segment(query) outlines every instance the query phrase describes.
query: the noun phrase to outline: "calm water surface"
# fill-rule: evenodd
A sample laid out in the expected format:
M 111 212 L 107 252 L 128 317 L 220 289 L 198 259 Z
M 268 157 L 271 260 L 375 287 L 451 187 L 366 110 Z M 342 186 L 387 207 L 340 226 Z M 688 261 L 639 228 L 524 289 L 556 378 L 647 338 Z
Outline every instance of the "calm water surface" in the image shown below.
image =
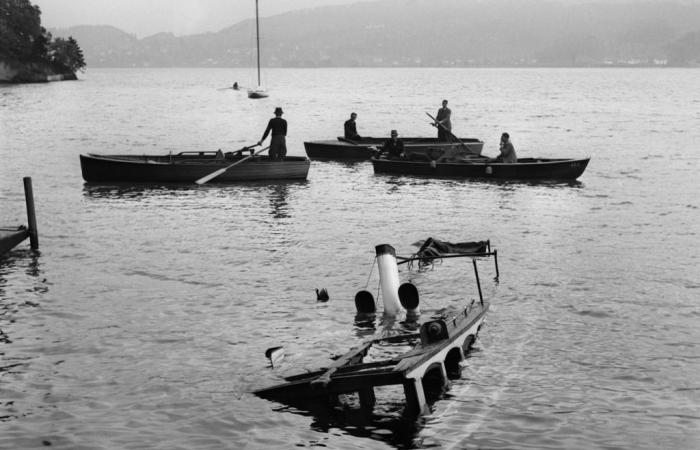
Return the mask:
M 267 74 L 272 97 L 254 102 L 224 86 L 251 78 L 247 70 L 90 70 L 77 82 L 0 87 L 0 226 L 26 223 L 21 177 L 33 177 L 41 246 L 35 255 L 25 243 L 0 260 L 0 448 L 142 449 L 292 448 L 296 447 L 373 448 L 687 449 L 700 447 L 700 244 L 700 181 L 700 76 L 697 70 L 508 70 L 376 69 L 271 70 Z M 305 414 L 253 396 L 250 391 L 279 382 L 282 376 L 327 366 L 333 357 L 373 336 L 396 331 L 403 325 L 378 319 L 368 324 L 355 321 L 353 294 L 366 287 L 376 293 L 377 275 L 371 272 L 375 244 L 391 243 L 402 256 L 414 251 L 413 242 L 431 237 L 456 242 L 489 238 L 499 251 L 500 283 L 494 284 L 491 263 L 481 263 L 482 286 L 493 307 L 461 374 L 428 416 L 412 424 L 400 421 L 401 395 L 390 391 L 370 418 L 337 411 L 323 415 Z M 424 112 L 435 113 L 443 97 L 450 100 L 456 134 L 484 139 L 486 154 L 495 156 L 500 132 L 509 131 L 520 156 L 593 156 L 581 180 L 568 184 L 498 183 L 373 175 L 370 163 L 312 162 L 308 181 L 277 184 L 89 186 L 81 178 L 78 154 L 88 152 L 140 154 L 239 148 L 258 140 L 275 106 L 283 106 L 289 125 L 289 154 L 304 155 L 303 140 L 335 138 L 350 112 L 357 111 L 361 134 L 381 136 L 393 128 L 406 135 L 433 135 Z M 424 317 L 478 296 L 469 262 L 453 260 L 424 273 L 401 271 L 402 280 L 412 279 L 421 290 Z M 279 368 L 270 369 L 262 353 L 274 345 L 285 345 L 287 357 Z M 327 287 L 332 300 L 317 304 L 314 288 Z

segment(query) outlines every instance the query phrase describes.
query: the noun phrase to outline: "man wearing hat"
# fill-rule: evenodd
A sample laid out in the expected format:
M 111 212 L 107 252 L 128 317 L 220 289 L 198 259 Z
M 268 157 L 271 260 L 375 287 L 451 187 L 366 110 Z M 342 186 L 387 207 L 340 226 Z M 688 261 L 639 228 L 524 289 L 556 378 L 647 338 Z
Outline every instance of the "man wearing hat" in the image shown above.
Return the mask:
M 404 146 L 403 142 L 398 138 L 398 134 L 396 130 L 391 130 L 391 137 L 383 145 L 380 151 L 379 156 L 384 153 L 388 153 L 388 157 L 396 159 L 405 157 Z
M 287 121 L 281 117 L 283 113 L 282 107 L 276 107 L 274 111 L 275 117 L 270 120 L 261 139 L 258 143 L 258 145 L 262 145 L 262 143 L 271 132 L 271 137 L 270 146 L 268 154 L 271 159 L 283 159 L 287 152 L 286 145 Z

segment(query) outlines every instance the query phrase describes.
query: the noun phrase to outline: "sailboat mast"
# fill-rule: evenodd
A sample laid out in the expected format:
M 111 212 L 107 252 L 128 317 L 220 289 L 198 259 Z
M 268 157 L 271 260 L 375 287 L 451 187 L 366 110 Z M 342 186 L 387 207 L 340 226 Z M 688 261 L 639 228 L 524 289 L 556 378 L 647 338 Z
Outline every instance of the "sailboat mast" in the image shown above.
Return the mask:
M 258 0 L 255 1 L 256 13 L 256 36 L 257 58 L 257 76 L 258 86 L 262 85 L 261 84 L 260 73 L 260 43 L 259 30 L 258 7 Z

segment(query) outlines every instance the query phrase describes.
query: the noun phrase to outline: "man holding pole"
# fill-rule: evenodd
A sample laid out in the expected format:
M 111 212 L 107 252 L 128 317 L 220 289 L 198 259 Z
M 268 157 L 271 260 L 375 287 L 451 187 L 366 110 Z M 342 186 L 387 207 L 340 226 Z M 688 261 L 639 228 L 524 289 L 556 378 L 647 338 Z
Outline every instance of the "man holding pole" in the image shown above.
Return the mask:
M 264 133 L 257 145 L 262 145 L 262 143 L 271 132 L 271 138 L 269 150 L 269 155 L 270 159 L 284 159 L 287 152 L 286 143 L 287 125 L 287 121 L 281 117 L 283 113 L 282 107 L 276 107 L 274 111 L 275 117 L 270 120 Z
M 437 135 L 438 141 L 449 142 L 451 133 L 451 110 L 447 107 L 448 103 L 448 100 L 442 100 L 442 107 L 437 111 L 436 122 L 435 127 L 436 125 L 438 133 Z

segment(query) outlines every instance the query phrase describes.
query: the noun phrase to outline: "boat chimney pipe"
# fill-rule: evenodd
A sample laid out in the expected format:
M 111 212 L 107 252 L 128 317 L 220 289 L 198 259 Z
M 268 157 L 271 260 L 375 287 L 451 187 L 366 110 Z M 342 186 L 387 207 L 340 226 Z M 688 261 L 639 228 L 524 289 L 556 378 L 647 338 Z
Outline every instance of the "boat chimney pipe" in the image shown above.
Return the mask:
M 399 281 L 398 268 L 395 250 L 391 245 L 383 244 L 375 247 L 377 257 L 382 295 L 384 306 L 384 315 L 394 316 L 398 315 L 402 309 L 398 295 Z

